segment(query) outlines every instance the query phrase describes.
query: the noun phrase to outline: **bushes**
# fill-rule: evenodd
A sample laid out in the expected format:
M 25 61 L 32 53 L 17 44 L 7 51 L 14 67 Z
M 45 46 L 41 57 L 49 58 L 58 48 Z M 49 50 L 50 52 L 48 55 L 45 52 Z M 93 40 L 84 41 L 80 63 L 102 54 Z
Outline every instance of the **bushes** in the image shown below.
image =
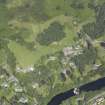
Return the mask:
M 48 45 L 52 43 L 53 42 L 62 40 L 65 36 L 65 34 L 63 30 L 63 26 L 60 24 L 56 22 L 52 23 L 48 28 L 49 29 L 43 30 L 45 31 L 41 33 L 37 35 L 37 36 L 36 40 L 42 45 Z
M 7 57 L 7 63 L 12 70 L 15 70 L 16 66 L 16 59 L 14 53 L 12 51 L 11 52 L 9 48 L 5 49 L 5 50 Z

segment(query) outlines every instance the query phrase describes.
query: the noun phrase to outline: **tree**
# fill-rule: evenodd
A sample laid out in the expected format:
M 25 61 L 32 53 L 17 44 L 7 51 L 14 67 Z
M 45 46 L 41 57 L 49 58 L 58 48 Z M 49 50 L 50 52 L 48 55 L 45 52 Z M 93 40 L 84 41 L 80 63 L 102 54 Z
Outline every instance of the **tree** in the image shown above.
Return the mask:
M 13 73 L 16 68 L 16 57 L 15 57 L 13 52 L 8 48 L 6 49 L 5 50 L 7 58 L 7 63 L 9 66 L 13 71 L 12 71 Z
M 105 2 L 100 8 L 98 13 L 97 14 L 99 15 L 96 16 L 96 20 L 95 33 L 97 36 L 101 36 L 99 35 L 102 34 L 105 32 Z
M 35 5 L 33 5 L 34 12 L 33 10 L 35 18 L 40 21 L 40 20 L 44 20 L 44 21 L 48 19 L 48 16 L 45 14 L 44 9 L 44 2 L 46 1 L 42 0 L 35 0 Z
M 105 33 L 105 10 L 104 12 L 105 8 L 105 2 L 104 4 L 100 6 L 101 7 L 97 9 L 96 18 L 96 22 L 89 23 L 83 26 L 83 31 L 86 33 L 93 39 L 100 37 L 100 36 L 104 34 L 102 33 Z
M 94 64 L 94 60 L 95 61 L 97 57 L 97 53 L 95 48 L 91 47 L 89 48 L 91 49 L 84 48 L 83 50 L 83 54 L 77 55 L 72 58 L 72 60 L 76 65 L 82 74 L 83 71 L 81 71 L 85 69 L 85 65 Z
M 59 23 L 57 22 L 55 22 L 51 24 L 48 28 L 49 29 L 44 30 L 42 33 L 38 34 L 36 40 L 42 45 L 48 45 L 56 41 L 58 41 L 62 40 L 65 36 L 65 34 L 63 30 L 64 27 Z
M 77 0 L 73 0 L 73 1 L 71 5 L 72 8 L 77 9 L 84 9 L 84 3 L 78 0 L 77 2 Z
M 94 33 L 95 33 L 95 23 L 89 23 L 85 25 L 83 25 L 83 31 L 86 33 L 93 39 L 96 37 Z

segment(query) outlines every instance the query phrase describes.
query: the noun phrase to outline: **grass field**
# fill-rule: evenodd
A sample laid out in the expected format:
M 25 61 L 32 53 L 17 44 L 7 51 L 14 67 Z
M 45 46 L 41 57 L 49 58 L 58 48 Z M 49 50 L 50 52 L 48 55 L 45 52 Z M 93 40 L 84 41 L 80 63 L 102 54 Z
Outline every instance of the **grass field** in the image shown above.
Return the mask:
M 24 67 L 27 66 L 31 65 L 35 63 L 37 63 L 37 62 L 40 58 L 42 56 L 47 54 L 54 53 L 61 50 L 66 46 L 67 46 L 73 43 L 73 39 L 76 35 L 75 28 L 73 26 L 72 19 L 71 17 L 67 17 L 62 15 L 61 16 L 57 16 L 57 17 L 47 21 L 47 22 L 40 24 L 35 24 L 25 23 L 24 22 L 21 26 L 19 22 L 18 24 L 18 27 L 22 27 L 23 24 L 23 28 L 24 26 L 25 28 L 26 24 L 29 24 L 27 28 L 29 28 L 30 30 L 30 25 L 33 33 L 26 39 L 25 40 L 30 42 L 35 40 L 36 37 L 38 33 L 39 33 L 45 29 L 48 28 L 48 27 L 51 23 L 55 21 L 59 21 L 60 23 L 64 25 L 65 29 L 64 30 L 66 34 L 66 37 L 62 40 L 61 41 L 56 43 L 57 44 L 51 44 L 48 46 L 43 46 L 39 45 L 36 41 L 36 46 L 35 44 L 36 49 L 35 51 L 31 51 L 17 43 L 13 41 L 12 40 L 9 44 L 9 47 L 14 53 L 17 59 L 17 61 L 20 65 Z

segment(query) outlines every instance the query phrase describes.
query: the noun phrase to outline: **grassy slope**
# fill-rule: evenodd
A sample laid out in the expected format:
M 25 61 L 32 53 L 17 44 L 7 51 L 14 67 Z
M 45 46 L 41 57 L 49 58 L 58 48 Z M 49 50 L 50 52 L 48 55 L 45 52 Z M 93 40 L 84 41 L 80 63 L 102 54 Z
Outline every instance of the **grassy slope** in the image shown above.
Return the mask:
M 36 35 L 40 32 L 39 28 L 40 26 L 41 32 L 44 28 L 45 30 L 51 23 L 55 21 L 59 21 L 62 24 L 66 24 L 64 23 L 68 24 L 69 21 L 69 26 L 67 25 L 65 25 L 65 29 L 66 37 L 62 40 L 56 45 L 52 44 L 48 46 L 43 46 L 39 45 L 36 41 L 36 46 L 35 44 L 36 50 L 34 52 L 30 51 L 22 46 L 21 47 L 18 43 L 14 42 L 10 42 L 9 46 L 10 48 L 14 53 L 18 61 L 21 66 L 28 66 L 35 63 L 39 60 L 41 56 L 51 53 L 53 53 L 57 51 L 62 50 L 62 48 L 66 46 L 71 44 L 73 41 L 73 39 L 75 36 L 76 35 L 73 28 L 72 19 L 71 17 L 67 17 L 62 15 L 60 16 L 59 16 L 50 20 L 49 20 L 46 22 L 42 24 L 36 24 L 38 25 L 29 23 L 28 23 L 30 27 L 31 25 L 31 29 L 33 32 L 33 34 L 28 37 L 29 38 L 25 40 L 30 41 L 36 40 L 35 39 Z M 22 24 L 24 28 L 24 24 L 26 23 Z M 19 28 L 19 25 L 18 26 Z
M 55 21 L 59 21 L 62 24 L 64 24 L 65 28 L 66 37 L 57 44 L 58 45 L 41 46 L 36 42 L 35 48 L 36 46 L 36 51 L 33 52 L 29 51 L 25 48 L 22 47 L 24 46 L 17 45 L 19 44 L 13 42 L 9 44 L 10 49 L 13 51 L 17 59 L 21 66 L 28 66 L 28 65 L 36 63 L 40 58 L 42 56 L 51 53 L 53 53 L 60 50 L 64 47 L 69 45 L 73 43 L 73 39 L 76 35 L 77 28 L 74 27 L 73 24 L 74 17 L 73 16 L 76 16 L 78 20 L 83 22 L 81 23 L 83 23 L 88 20 L 93 20 L 94 14 L 94 12 L 86 7 L 85 9 L 81 10 L 76 10 L 71 8 L 70 5 L 72 1 L 56 0 L 45 0 L 45 13 L 52 19 L 50 19 L 47 21 L 42 23 L 26 22 L 19 22 L 19 21 L 15 19 L 12 21 L 16 21 L 15 26 L 20 27 L 26 27 L 30 30 L 32 30 L 32 34 L 30 35 L 29 35 L 28 39 L 25 40 L 30 41 L 36 40 L 35 39 L 36 35 L 41 32 L 48 27 L 51 23 Z M 82 0 L 82 1 L 84 4 L 86 6 L 88 2 L 87 0 Z M 60 6 L 61 8 L 61 10 L 55 10 L 56 6 Z M 64 16 L 64 14 L 67 12 L 67 13 L 72 16 Z M 25 55 L 28 54 L 27 56 Z M 26 61 L 27 60 L 29 61 Z

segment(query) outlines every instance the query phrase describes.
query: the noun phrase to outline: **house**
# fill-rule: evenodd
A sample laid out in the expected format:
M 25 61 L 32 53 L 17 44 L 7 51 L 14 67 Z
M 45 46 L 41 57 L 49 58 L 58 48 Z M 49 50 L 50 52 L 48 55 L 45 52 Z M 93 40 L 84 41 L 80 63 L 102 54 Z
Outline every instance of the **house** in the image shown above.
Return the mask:
M 24 103 L 28 103 L 28 98 L 24 97 L 21 97 L 18 102 L 21 103 L 26 104 Z
M 19 82 L 17 78 L 16 77 L 12 75 L 12 77 L 11 75 L 8 79 L 9 82 L 14 82 L 15 83 Z
M 101 64 L 94 64 L 93 66 L 93 70 L 98 70 L 101 66 Z
M 16 70 L 17 72 L 21 72 L 25 73 L 34 71 L 34 67 L 33 66 L 29 66 L 26 68 L 17 67 Z
M 76 69 L 77 68 L 75 64 L 72 62 L 69 63 L 70 67 L 73 67 L 71 68 Z
M 68 56 L 74 53 L 73 48 L 71 47 L 67 47 L 63 49 L 64 56 Z
M 36 89 L 37 87 L 38 89 L 39 85 L 38 83 L 34 83 L 32 86 L 32 88 Z
M 23 89 L 20 87 L 16 87 L 15 90 L 15 92 L 19 93 L 23 92 Z
M 5 76 L 6 75 L 0 75 L 0 79 L 3 79 Z
M 48 60 L 49 60 L 53 61 L 57 59 L 58 58 L 54 56 L 50 56 Z

